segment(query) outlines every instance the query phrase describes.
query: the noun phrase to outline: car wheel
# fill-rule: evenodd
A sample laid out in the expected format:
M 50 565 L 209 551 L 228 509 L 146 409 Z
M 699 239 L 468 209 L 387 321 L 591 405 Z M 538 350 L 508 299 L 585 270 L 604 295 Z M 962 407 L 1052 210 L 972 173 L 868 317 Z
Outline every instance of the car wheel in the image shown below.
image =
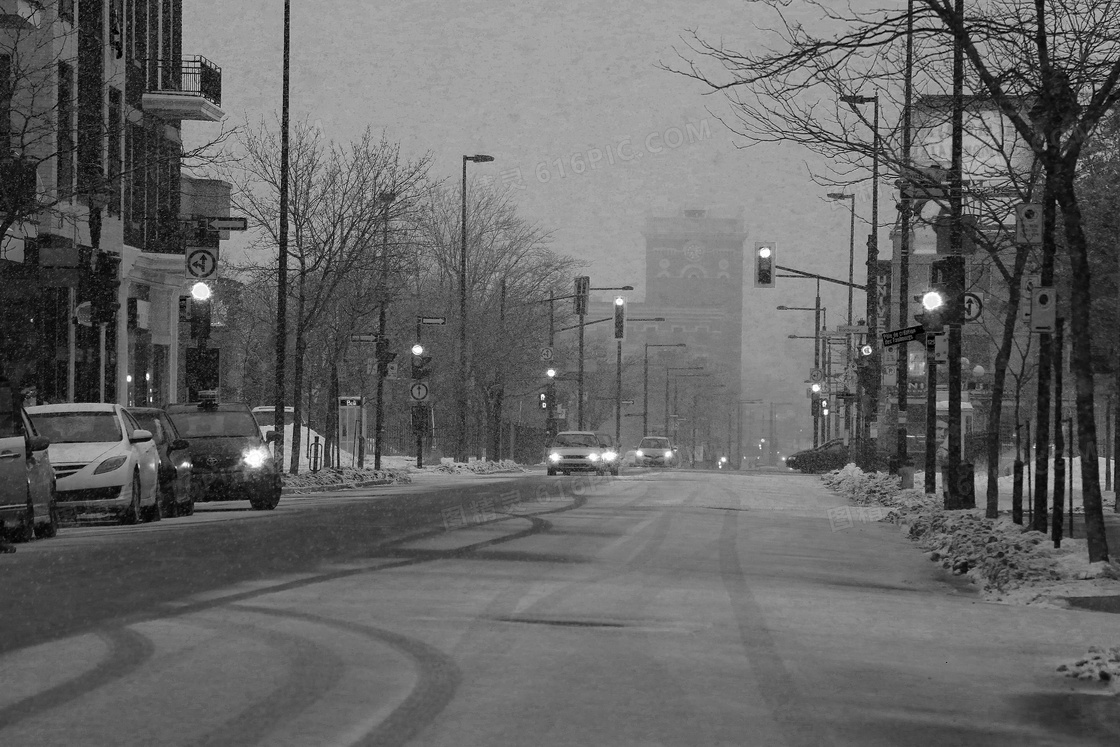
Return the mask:
M 143 512 L 140 505 L 141 487 L 139 472 L 135 472 L 133 477 L 131 491 L 131 498 L 130 503 L 122 515 L 121 520 L 121 524 L 133 525 L 141 523 L 143 519 Z
M 34 539 L 35 534 L 34 527 L 34 507 L 29 504 L 19 524 L 11 534 L 13 541 L 22 542 L 28 542 Z
M 171 518 L 177 518 L 180 514 L 179 503 L 177 503 L 173 488 L 165 491 L 161 489 L 159 501 L 163 504 L 162 512 L 164 517 Z
M 152 505 L 143 509 L 142 511 L 145 521 L 150 522 L 156 522 L 161 520 L 163 516 L 163 508 L 161 500 L 160 501 L 161 496 L 157 494 L 156 498 Z
M 617 467 L 612 470 L 611 471 L 611 475 L 617 477 L 620 475 L 620 469 L 621 468 Z
M 57 535 L 58 527 L 58 514 L 55 506 L 52 502 L 49 509 L 49 519 L 46 523 L 40 524 L 35 527 L 35 536 L 41 539 L 53 538 Z
M 195 502 L 194 495 L 190 494 L 186 502 L 185 501 L 179 509 L 179 516 L 192 516 L 195 508 Z
M 549 468 L 546 470 L 547 476 L 554 476 L 557 474 L 555 469 Z
M 260 495 L 250 498 L 251 507 L 255 510 L 272 510 L 278 505 L 280 498 L 279 492 L 265 495 Z

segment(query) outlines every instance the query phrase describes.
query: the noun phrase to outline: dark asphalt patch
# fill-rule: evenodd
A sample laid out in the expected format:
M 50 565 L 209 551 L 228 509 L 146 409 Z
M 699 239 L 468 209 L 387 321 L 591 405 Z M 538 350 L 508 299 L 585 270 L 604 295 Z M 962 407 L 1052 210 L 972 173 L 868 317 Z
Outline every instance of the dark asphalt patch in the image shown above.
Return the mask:
M 1111 596 L 1095 596 L 1065 597 L 1066 601 L 1073 607 L 1093 611 L 1120 614 L 1120 595 L 1115 595 Z

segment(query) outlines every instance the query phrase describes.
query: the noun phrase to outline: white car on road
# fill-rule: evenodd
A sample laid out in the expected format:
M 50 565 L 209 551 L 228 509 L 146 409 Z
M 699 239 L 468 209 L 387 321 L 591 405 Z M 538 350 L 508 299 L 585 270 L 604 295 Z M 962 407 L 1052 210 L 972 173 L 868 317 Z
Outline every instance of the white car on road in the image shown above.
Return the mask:
M 28 407 L 27 412 L 39 433 L 50 440 L 48 451 L 57 482 L 57 504 L 60 514 L 88 519 L 118 518 L 126 524 L 160 519 L 158 474 L 159 456 L 150 431 L 142 429 L 135 419 L 117 403 L 67 403 Z

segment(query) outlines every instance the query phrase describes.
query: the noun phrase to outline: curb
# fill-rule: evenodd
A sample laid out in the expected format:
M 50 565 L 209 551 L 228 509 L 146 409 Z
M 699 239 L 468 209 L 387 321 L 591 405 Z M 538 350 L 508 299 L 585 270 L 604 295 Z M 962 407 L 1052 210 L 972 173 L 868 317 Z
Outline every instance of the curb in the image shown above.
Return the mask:
M 394 484 L 395 481 L 390 479 L 378 479 L 354 483 L 350 482 L 325 485 L 303 486 L 295 486 L 283 487 L 281 490 L 281 495 L 301 494 L 309 494 L 339 490 L 344 490 L 383 485 Z

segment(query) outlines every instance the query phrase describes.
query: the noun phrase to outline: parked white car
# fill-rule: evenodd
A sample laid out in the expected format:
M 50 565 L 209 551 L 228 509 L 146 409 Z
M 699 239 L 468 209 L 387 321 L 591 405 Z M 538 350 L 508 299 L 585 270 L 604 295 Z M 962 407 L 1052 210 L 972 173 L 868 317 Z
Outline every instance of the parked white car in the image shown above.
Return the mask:
M 118 403 L 67 403 L 29 407 L 27 412 L 38 432 L 50 440 L 48 452 L 56 478 L 58 510 L 60 514 L 88 519 L 117 518 L 126 524 L 160 519 L 158 474 L 159 456 L 150 431 L 142 429 L 135 419 Z

